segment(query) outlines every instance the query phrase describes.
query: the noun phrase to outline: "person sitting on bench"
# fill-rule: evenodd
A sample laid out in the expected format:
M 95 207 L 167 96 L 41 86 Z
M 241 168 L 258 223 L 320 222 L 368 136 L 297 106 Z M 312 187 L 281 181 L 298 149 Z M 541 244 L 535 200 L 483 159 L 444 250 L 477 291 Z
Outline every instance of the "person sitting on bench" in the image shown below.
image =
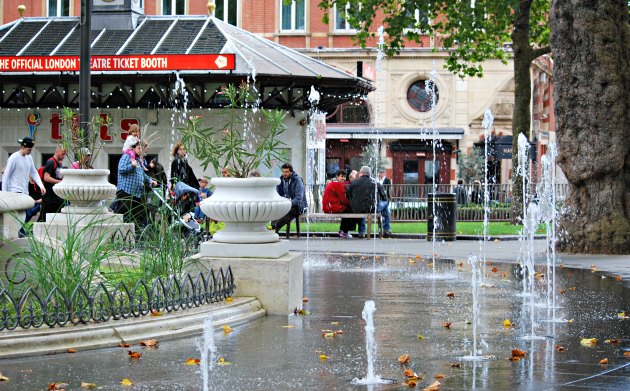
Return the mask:
M 356 213 L 380 213 L 383 220 L 384 237 L 391 237 L 389 211 L 387 197 L 383 186 L 371 177 L 371 168 L 367 166 L 362 166 L 359 172 L 359 177 L 351 183 L 347 191 L 347 195 L 350 200 L 351 210 Z M 359 225 L 359 238 L 365 237 L 366 231 L 366 223 L 362 221 Z
M 282 165 L 281 170 L 282 174 L 280 178 L 281 182 L 276 189 L 280 196 L 290 199 L 292 204 L 291 208 L 287 214 L 279 219 L 272 222 L 273 229 L 277 232 L 285 225 L 303 213 L 308 206 L 305 194 L 304 183 L 297 173 L 293 172 L 293 167 L 289 162 Z
M 322 201 L 323 213 L 351 213 L 350 202 L 346 196 L 346 186 L 349 186 L 350 182 L 346 182 L 346 174 L 345 170 L 338 170 L 336 174 L 336 180 L 330 182 L 325 188 Z M 340 224 L 339 237 L 344 238 L 352 238 L 352 235 L 348 231 L 356 229 L 357 219 L 351 218 L 342 218 Z

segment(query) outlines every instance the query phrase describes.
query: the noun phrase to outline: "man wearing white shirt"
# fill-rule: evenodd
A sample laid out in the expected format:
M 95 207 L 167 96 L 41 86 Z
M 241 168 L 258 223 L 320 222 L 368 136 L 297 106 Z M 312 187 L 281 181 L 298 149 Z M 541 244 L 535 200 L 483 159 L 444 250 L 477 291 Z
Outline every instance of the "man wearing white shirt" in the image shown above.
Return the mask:
M 20 141 L 20 150 L 12 154 L 8 159 L 4 172 L 2 182 L 2 190 L 17 193 L 29 194 L 28 187 L 30 177 L 41 190 L 42 195 L 46 193 L 45 188 L 34 164 L 31 154 L 34 145 L 34 141 L 31 137 L 26 137 Z

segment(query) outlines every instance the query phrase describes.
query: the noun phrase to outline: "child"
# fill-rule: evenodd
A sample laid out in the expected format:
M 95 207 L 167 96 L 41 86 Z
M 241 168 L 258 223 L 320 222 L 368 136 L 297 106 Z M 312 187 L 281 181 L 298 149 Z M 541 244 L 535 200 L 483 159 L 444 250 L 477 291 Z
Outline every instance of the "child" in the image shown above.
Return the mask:
M 128 134 L 126 139 L 122 150 L 124 154 L 126 154 L 130 156 L 132 162 L 136 161 L 136 155 L 133 148 L 139 140 L 139 126 L 136 124 L 131 124 L 129 128 Z
M 195 217 L 200 223 L 204 220 L 206 216 L 201 210 L 199 204 L 199 203 L 213 194 L 207 187 L 209 181 L 205 178 L 198 178 L 199 190 L 199 201 L 196 206 L 193 213 L 194 213 Z

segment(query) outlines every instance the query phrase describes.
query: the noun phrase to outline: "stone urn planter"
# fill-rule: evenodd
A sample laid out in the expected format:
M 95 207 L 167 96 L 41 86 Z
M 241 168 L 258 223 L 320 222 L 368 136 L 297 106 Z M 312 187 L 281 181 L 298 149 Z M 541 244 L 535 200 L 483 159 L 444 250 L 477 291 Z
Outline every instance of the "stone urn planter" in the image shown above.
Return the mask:
M 61 182 L 53 186 L 53 191 L 61 198 L 69 201 L 70 205 L 63 208 L 61 213 L 87 214 L 104 213 L 103 201 L 114 198 L 117 187 L 107 181 L 110 171 L 106 169 L 62 169 L 61 171 L 63 178 Z
M 213 195 L 201 202 L 200 206 L 202 210 L 208 217 L 225 223 L 225 228 L 213 235 L 213 241 L 221 243 L 241 244 L 248 243 L 271 243 L 279 241 L 279 236 L 272 230 L 266 229 L 268 223 L 285 215 L 291 209 L 291 201 L 277 194 L 276 187 L 280 182 L 280 178 L 215 178 L 210 181 L 215 187 Z

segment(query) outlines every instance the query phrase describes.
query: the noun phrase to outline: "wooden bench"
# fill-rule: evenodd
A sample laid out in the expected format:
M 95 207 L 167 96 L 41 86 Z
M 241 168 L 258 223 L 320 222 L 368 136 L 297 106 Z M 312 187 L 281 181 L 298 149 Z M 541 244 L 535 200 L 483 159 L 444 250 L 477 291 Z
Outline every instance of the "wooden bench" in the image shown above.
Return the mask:
M 295 218 L 297 236 L 300 237 L 300 220 L 310 219 L 311 220 L 335 220 L 343 218 L 359 218 L 366 219 L 366 223 L 367 229 L 366 236 L 367 240 L 371 238 L 372 226 L 373 219 L 375 219 L 378 227 L 378 234 L 379 238 L 383 238 L 383 234 L 381 214 L 379 213 L 308 213 L 310 214 L 305 213 Z M 291 220 L 289 222 L 286 226 L 286 238 L 288 239 L 290 235 Z

